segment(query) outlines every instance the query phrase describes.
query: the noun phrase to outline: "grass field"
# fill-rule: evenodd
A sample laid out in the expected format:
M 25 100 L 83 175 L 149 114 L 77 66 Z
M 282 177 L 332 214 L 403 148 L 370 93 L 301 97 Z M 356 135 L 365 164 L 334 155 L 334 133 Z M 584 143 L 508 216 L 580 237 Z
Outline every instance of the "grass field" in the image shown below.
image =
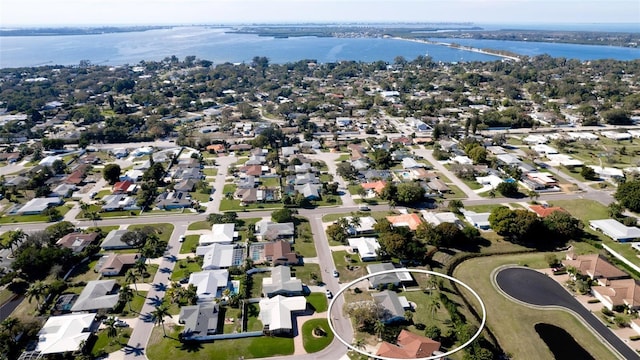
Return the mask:
M 293 338 L 275 337 L 262 337 L 227 340 L 221 340 L 209 343 L 182 344 L 178 340 L 178 335 L 183 327 L 172 327 L 166 324 L 168 337 L 163 338 L 163 331 L 161 327 L 155 327 L 151 335 L 146 354 L 150 360 L 179 359 L 202 360 L 216 359 L 217 360 L 236 360 L 240 358 L 259 358 L 275 356 L 279 355 L 283 356 L 293 354 L 294 350 Z
M 304 257 L 317 257 L 313 236 L 309 222 L 306 218 L 298 218 L 299 223 L 296 226 L 295 233 L 296 231 L 296 237 L 293 249 L 295 251 Z
M 97 356 L 101 353 L 109 353 L 117 351 L 124 347 L 127 344 L 129 336 L 130 336 L 133 330 L 132 328 L 118 328 L 118 336 L 115 338 L 109 338 L 107 334 L 107 330 L 105 329 L 99 331 L 91 349 L 91 353 L 93 356 Z
M 488 326 L 497 338 L 504 351 L 511 354 L 513 358 L 542 359 L 553 359 L 553 356 L 534 329 L 534 325 L 538 323 L 546 323 L 558 326 L 564 329 L 572 335 L 578 343 L 596 359 L 610 359 L 614 358 L 607 348 L 571 314 L 557 310 L 542 310 L 532 309 L 515 303 L 507 299 L 495 290 L 491 283 L 490 275 L 493 269 L 506 264 L 517 264 L 537 268 L 541 268 L 547 266 L 544 260 L 544 253 L 498 256 L 480 258 L 468 260 L 459 265 L 454 272 L 455 277 L 465 282 L 479 294 L 487 308 L 487 322 Z
M 327 347 L 333 340 L 334 336 L 329 327 L 327 319 L 312 319 L 305 322 L 302 327 L 303 344 L 304 348 L 307 353 L 315 353 Z M 317 336 L 313 334 L 313 329 L 320 328 L 324 332 L 324 336 Z
M 188 276 L 192 273 L 201 271 L 201 265 L 197 261 L 193 260 L 190 262 L 186 259 L 179 259 L 171 275 L 170 280 L 174 281 L 178 281 L 183 278 Z
M 200 237 L 199 235 L 188 235 L 185 237 L 185 241 L 181 244 L 180 253 L 182 254 L 195 252 L 192 250 L 194 249 L 198 246 Z
M 209 230 L 211 229 L 211 225 L 208 221 L 204 220 L 205 221 L 199 221 L 191 223 L 188 227 L 187 230 Z

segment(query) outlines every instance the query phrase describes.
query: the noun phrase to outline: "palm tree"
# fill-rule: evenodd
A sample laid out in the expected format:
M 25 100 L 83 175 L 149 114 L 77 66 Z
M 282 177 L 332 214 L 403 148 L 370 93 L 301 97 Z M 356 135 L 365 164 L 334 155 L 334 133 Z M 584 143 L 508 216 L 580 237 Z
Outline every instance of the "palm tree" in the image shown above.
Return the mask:
M 138 272 L 141 278 L 144 278 L 144 275 L 147 271 L 147 265 L 144 259 L 140 259 L 135 262 L 134 267 Z
M 128 286 L 124 286 L 120 288 L 120 293 L 119 300 L 124 302 L 128 304 L 130 312 L 131 310 L 132 312 L 131 301 L 133 300 L 134 296 L 133 290 L 129 287 Z
M 539 197 L 540 196 L 539 193 L 533 190 L 530 190 L 528 193 L 528 195 L 532 201 L 536 201 Z
M 360 338 L 356 339 L 355 339 L 352 345 L 353 345 L 354 348 L 361 350 L 365 348 L 365 343 L 364 339 Z
M 360 217 L 356 215 L 352 215 L 351 219 L 349 223 L 349 224 L 354 230 L 357 234 L 357 229 L 361 224 L 361 219 Z
M 436 318 L 437 313 L 441 306 L 441 304 L 437 297 L 433 296 L 432 295 L 427 305 L 427 309 L 430 313 L 432 318 Z
M 491 189 L 489 192 L 489 196 L 490 198 L 494 198 L 496 197 L 496 193 L 495 189 Z
M 336 223 L 343 229 L 346 230 L 349 228 L 350 224 L 348 219 L 344 217 L 342 217 L 338 219 Z
M 377 320 L 374 324 L 374 331 L 375 331 L 377 335 L 379 340 L 381 340 L 382 334 L 384 331 L 386 327 L 386 325 L 381 320 Z
M 107 333 L 108 338 L 112 339 L 118 336 L 118 328 L 116 325 L 116 321 L 114 317 L 108 317 L 104 323 L 106 327 Z
M 17 249 L 18 245 L 28 236 L 21 229 L 17 229 L 15 230 L 10 232 L 8 241 L 8 245 L 11 251 L 11 255 L 13 258 L 14 254 L 14 250 L 13 246 L 15 245 Z
M 37 303 L 37 307 L 39 310 L 41 305 L 39 301 L 43 298 L 48 286 L 47 284 L 41 281 L 36 281 L 30 285 L 25 294 L 27 297 L 30 304 L 31 300 L 35 298 Z
M 163 302 L 155 307 L 155 309 L 151 314 L 155 325 L 162 325 L 163 329 L 164 337 L 167 337 L 166 332 L 164 325 L 165 320 L 164 319 L 165 316 L 172 317 L 168 310 L 168 309 L 165 303 Z
M 134 285 L 136 292 L 138 292 L 137 285 L 137 274 L 132 270 L 134 269 L 130 269 L 126 272 L 125 277 L 125 282 L 129 284 L 134 284 Z
M 187 300 L 189 304 L 194 305 L 197 303 L 198 298 L 197 291 L 197 287 L 193 284 L 189 284 L 185 290 L 183 287 L 183 295 Z

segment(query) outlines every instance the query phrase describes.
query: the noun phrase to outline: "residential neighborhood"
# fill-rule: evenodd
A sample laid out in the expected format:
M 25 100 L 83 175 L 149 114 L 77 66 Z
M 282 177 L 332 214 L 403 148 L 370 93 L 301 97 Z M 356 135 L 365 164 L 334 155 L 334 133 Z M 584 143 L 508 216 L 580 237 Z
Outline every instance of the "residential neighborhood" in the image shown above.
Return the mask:
M 0 123 L 3 127 L 0 163 L 0 300 L 0 346 L 9 359 L 64 358 L 282 358 L 364 359 L 368 357 L 477 359 L 546 358 L 549 338 L 538 324 L 557 327 L 593 358 L 631 358 L 639 352 L 640 210 L 637 77 L 635 62 L 572 63 L 561 71 L 557 59 L 540 57 L 527 60 L 532 74 L 506 75 L 522 70 L 512 62 L 440 64 L 424 59 L 408 62 L 365 64 L 340 62 L 331 67 L 311 61 L 287 65 L 260 63 L 207 65 L 198 59 L 154 62 L 108 68 L 47 67 L 23 69 L 20 77 L 5 69 L 0 70 Z M 5 92 L 7 85 L 34 88 L 25 78 L 48 78 L 61 106 L 24 110 L 17 95 Z M 539 310 L 540 301 L 574 297 L 587 315 L 579 321 L 560 310 Z M 535 292 L 507 275 L 510 268 L 545 275 L 550 290 Z M 583 83 L 591 89 L 587 100 L 572 98 L 560 80 Z M 57 77 L 77 78 L 79 98 L 71 97 Z M 479 294 L 483 307 L 463 288 L 439 274 L 456 277 Z M 532 341 L 522 344 L 514 333 L 516 328 Z M 592 330 L 591 320 L 605 328 Z M 616 101 L 608 99 L 615 86 Z M 617 79 L 605 87 L 603 79 Z

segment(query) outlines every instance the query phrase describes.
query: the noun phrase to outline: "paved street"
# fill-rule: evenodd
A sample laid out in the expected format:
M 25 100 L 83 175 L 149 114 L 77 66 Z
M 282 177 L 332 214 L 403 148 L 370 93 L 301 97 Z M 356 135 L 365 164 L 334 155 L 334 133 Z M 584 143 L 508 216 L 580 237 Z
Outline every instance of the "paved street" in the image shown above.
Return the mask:
M 463 191 L 469 200 L 478 200 L 483 198 L 477 194 L 462 181 L 450 171 L 442 164 L 433 157 L 433 150 L 427 150 L 423 148 L 418 149 L 414 149 L 415 154 L 421 156 L 434 166 L 435 170 L 440 172 L 449 179 L 452 183 Z

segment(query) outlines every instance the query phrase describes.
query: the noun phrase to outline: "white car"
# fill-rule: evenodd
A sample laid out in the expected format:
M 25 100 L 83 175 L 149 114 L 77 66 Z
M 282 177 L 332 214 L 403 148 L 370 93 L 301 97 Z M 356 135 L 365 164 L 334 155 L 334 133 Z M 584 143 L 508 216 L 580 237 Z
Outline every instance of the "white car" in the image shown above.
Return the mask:
M 326 295 L 328 299 L 331 299 L 333 296 L 332 292 L 328 289 L 326 289 Z
M 185 241 L 185 236 L 183 235 L 181 235 L 179 239 L 179 243 L 180 241 L 181 243 Z

